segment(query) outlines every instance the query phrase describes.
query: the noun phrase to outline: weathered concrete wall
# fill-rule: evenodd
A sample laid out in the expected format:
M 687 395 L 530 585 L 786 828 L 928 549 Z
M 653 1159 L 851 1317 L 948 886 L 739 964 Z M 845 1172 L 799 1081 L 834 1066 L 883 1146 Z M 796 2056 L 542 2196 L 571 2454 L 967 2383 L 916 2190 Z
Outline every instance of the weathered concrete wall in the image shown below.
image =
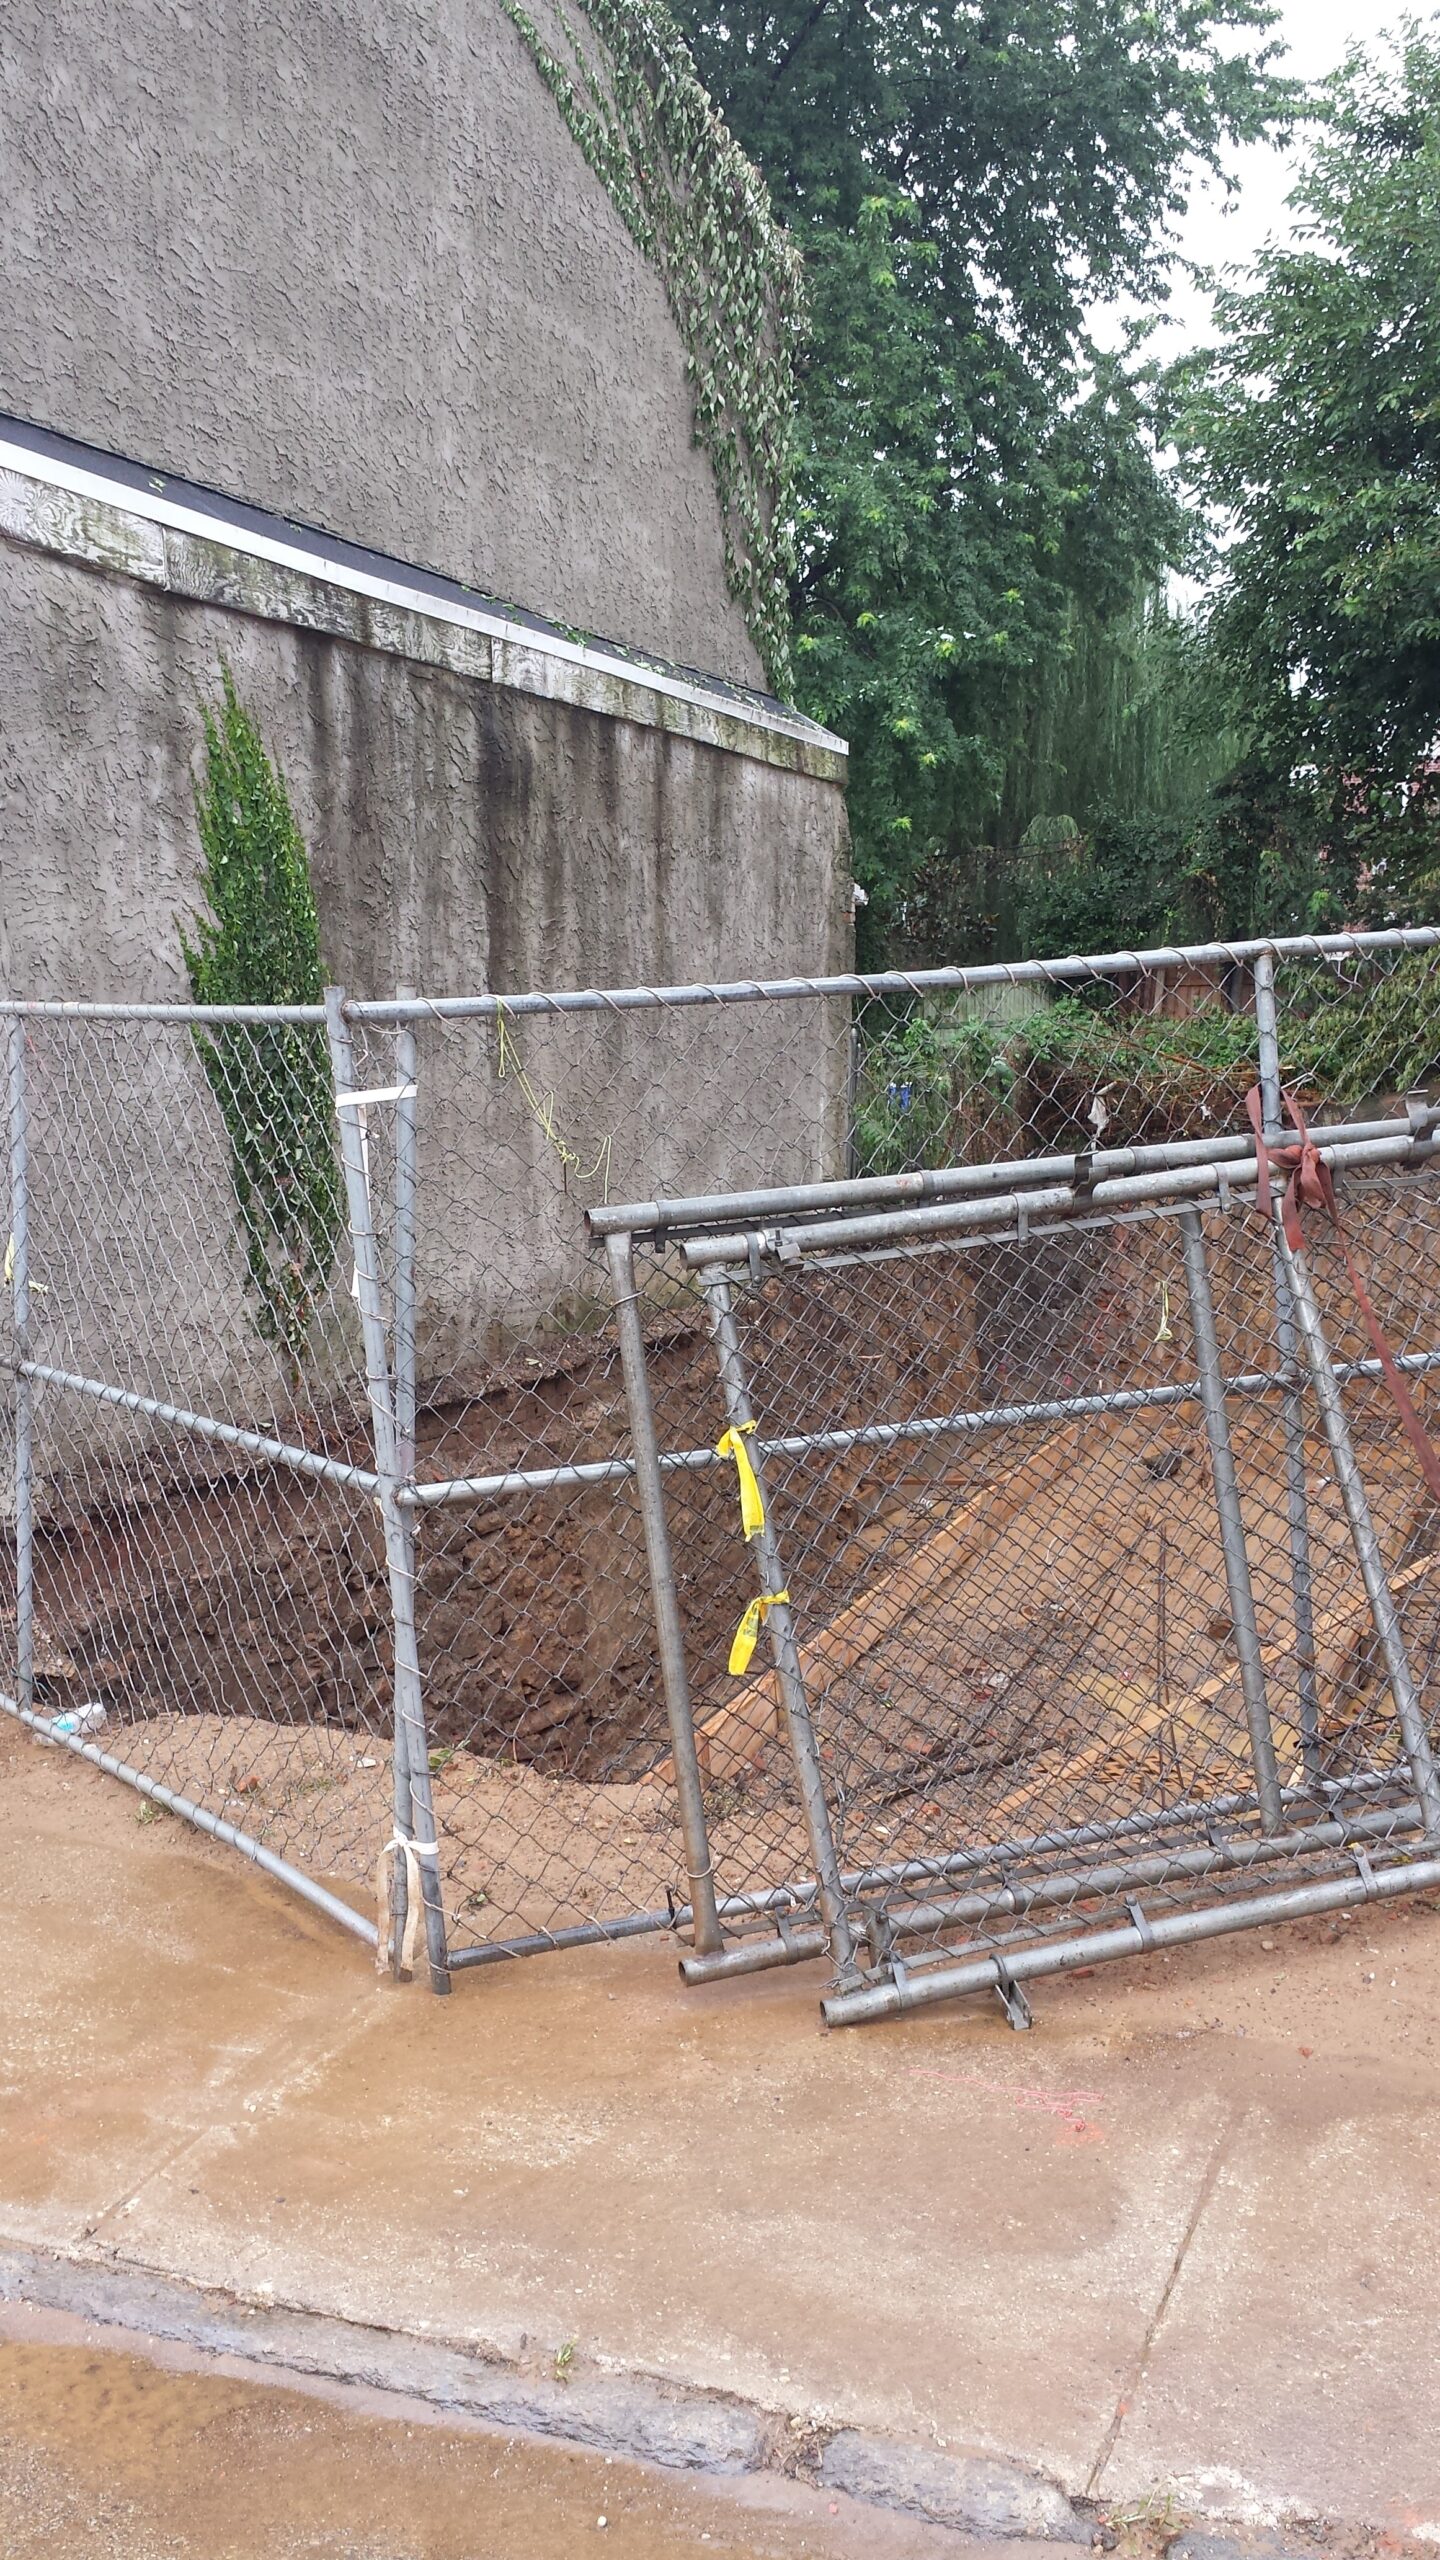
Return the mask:
M 327 970 L 355 996 L 676 982 L 823 973 L 847 966 L 849 935 L 841 761 L 828 742 L 655 696 L 654 719 L 621 717 L 533 687 L 590 682 L 583 669 L 537 666 L 528 687 L 470 638 L 397 615 L 373 617 L 317 581 L 266 574 L 262 611 L 228 609 L 180 582 L 243 590 L 248 569 L 214 544 L 164 552 L 156 531 L 94 509 L 38 538 L 0 540 L 0 985 L 14 996 L 187 999 L 177 921 L 194 913 L 199 853 L 192 802 L 201 749 L 199 704 L 216 699 L 222 658 L 280 763 L 313 858 Z M 515 1024 L 504 1055 L 495 1024 L 421 1030 L 422 1367 L 457 1376 L 530 1328 L 552 1326 L 604 1292 L 581 1217 L 588 1200 L 797 1178 L 839 1169 L 846 1062 L 844 1006 L 791 1004 Z M 34 1028 L 36 1328 L 45 1356 L 172 1400 L 249 1415 L 284 1409 L 285 1382 L 246 1318 L 222 1130 L 184 1029 L 38 1023 Z M 394 1079 L 389 1034 L 359 1041 L 361 1084 Z M 353 1334 L 344 1269 L 337 1275 L 331 1321 Z M 376 1115 L 377 1180 L 387 1159 L 384 1119 Z M 96 1445 L 71 1411 L 72 1444 Z
M 203 12 L 180 0 L 14 0 L 5 13 L 0 145 L 5 181 L 0 409 L 469 581 L 531 610 L 741 681 L 759 681 L 758 661 L 724 579 L 718 503 L 708 460 L 694 445 L 683 353 L 661 286 L 583 160 L 499 0 L 318 0 L 287 10 L 268 0 L 224 0 Z

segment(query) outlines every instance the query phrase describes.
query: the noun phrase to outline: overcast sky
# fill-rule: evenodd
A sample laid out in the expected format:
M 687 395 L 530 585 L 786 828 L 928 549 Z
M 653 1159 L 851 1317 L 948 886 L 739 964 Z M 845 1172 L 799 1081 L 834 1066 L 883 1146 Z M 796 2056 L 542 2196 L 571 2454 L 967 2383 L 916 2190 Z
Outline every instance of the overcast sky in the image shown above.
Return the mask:
M 1241 181 L 1240 194 L 1226 213 L 1213 187 L 1193 198 L 1181 243 L 1186 255 L 1206 265 L 1244 264 L 1269 235 L 1284 236 L 1292 220 L 1284 201 L 1295 179 L 1295 155 L 1266 147 L 1253 147 L 1232 155 L 1231 165 Z M 1399 0 L 1319 0 L 1280 0 L 1276 33 L 1288 48 L 1279 68 L 1307 81 L 1317 79 L 1338 66 L 1351 42 L 1372 40 L 1380 27 L 1394 25 L 1407 10 Z M 1209 300 L 1177 277 L 1170 307 L 1173 317 L 1158 341 L 1156 351 L 1168 357 L 1208 335 Z M 1411 0 L 1410 15 L 1427 16 L 1424 0 Z

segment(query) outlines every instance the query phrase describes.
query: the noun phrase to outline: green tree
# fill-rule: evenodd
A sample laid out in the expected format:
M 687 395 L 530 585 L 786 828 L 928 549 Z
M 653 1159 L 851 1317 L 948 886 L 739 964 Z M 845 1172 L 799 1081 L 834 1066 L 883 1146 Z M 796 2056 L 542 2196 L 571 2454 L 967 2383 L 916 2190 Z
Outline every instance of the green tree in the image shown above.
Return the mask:
M 1432 765 L 1440 722 L 1440 35 L 1434 22 L 1408 24 L 1371 56 L 1357 49 L 1328 86 L 1322 125 L 1296 193 L 1299 239 L 1264 251 L 1250 280 L 1217 296 L 1218 344 L 1176 372 L 1176 435 L 1191 483 L 1215 513 L 1223 538 L 1207 633 L 1224 713 L 1243 730 L 1256 825 L 1232 829 L 1226 914 L 1246 904 L 1267 866 L 1274 883 L 1278 837 L 1307 838 L 1326 907 L 1369 917 L 1433 910 L 1440 862 Z
M 195 1032 L 196 1047 L 227 1132 L 233 1190 L 258 1330 L 284 1356 L 292 1387 L 298 1387 L 317 1302 L 330 1279 L 343 1216 L 326 1034 L 318 1026 L 267 1023 L 218 1025 Z M 307 854 L 281 776 L 266 754 L 258 728 L 239 700 L 229 668 L 223 668 L 220 710 L 204 709 L 205 771 L 195 797 L 202 858 L 199 886 L 205 909 L 180 939 L 193 1002 L 204 1006 L 314 1004 L 323 992 L 318 923 Z
M 801 375 L 795 670 L 800 701 L 850 736 L 856 870 L 869 895 L 867 952 L 879 956 L 916 874 L 976 839 L 994 809 L 1023 715 L 1023 675 L 1063 664 L 1074 646 L 1077 599 L 1098 627 L 1133 614 L 1137 597 L 1188 550 L 1188 522 L 1157 468 L 1149 420 L 1154 387 L 1138 335 L 1123 354 L 1099 358 L 1085 341 L 1086 309 L 1109 296 L 1162 299 L 1173 218 L 1197 162 L 1214 167 L 1227 140 L 1260 134 L 1291 100 L 1267 68 L 1264 0 L 962 0 L 942 11 L 908 0 L 883 13 L 851 0 L 684 0 L 680 14 L 701 74 L 741 144 L 758 162 L 806 258 L 813 334 Z

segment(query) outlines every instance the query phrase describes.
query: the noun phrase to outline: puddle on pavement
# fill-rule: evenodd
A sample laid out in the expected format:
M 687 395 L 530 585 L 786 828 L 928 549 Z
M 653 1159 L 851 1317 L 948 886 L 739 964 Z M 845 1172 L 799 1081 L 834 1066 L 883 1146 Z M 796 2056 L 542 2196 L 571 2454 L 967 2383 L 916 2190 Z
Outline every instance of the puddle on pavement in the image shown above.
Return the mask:
M 139 2353 L 117 2345 L 117 2335 L 66 2315 L 0 2305 L 0 2551 L 11 2560 L 248 2560 L 570 2560 L 589 2549 L 609 2560 L 871 2560 L 927 2560 L 966 2549 L 952 2535 L 830 2502 L 798 2483 L 701 2481 L 458 2422 L 426 2405 L 367 2389 L 289 2375 L 276 2383 L 244 2363 L 147 2340 Z

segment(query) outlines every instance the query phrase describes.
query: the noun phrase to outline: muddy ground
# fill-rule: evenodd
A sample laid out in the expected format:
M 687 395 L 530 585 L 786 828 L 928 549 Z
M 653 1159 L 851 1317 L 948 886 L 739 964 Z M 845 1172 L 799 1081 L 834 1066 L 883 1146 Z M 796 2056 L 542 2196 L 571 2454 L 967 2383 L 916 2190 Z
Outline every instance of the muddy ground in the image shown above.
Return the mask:
M 973 2546 L 934 2528 L 878 2514 L 781 2480 L 737 2483 L 676 2477 L 646 2465 L 445 2420 L 432 2405 L 375 2390 L 294 2376 L 285 2384 L 234 2357 L 211 2358 L 141 2341 L 61 2315 L 0 2309 L 0 2549 L 12 2560 L 258 2560 L 526 2560 L 569 2560 L 585 2549 L 627 2560 L 848 2560 L 964 2560 Z

